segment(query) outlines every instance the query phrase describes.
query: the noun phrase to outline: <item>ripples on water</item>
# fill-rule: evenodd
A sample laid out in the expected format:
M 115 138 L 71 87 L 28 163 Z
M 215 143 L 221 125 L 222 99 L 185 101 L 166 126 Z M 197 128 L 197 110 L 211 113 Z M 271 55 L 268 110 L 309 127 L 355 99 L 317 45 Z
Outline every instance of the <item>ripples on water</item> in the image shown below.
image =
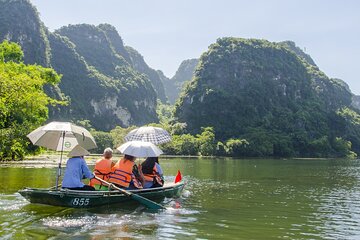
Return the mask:
M 140 206 L 134 210 L 125 210 L 119 209 L 113 210 L 109 208 L 95 209 L 76 209 L 30 204 L 18 194 L 0 195 L 0 239 L 26 238 L 45 239 L 52 237 L 60 238 L 77 237 L 88 239 L 119 238 L 152 239 L 174 239 L 191 237 L 195 235 L 190 228 L 185 228 L 180 225 L 196 222 L 199 211 L 186 208 L 183 202 L 191 195 L 190 191 L 186 190 L 181 198 L 176 200 L 166 199 L 163 202 L 168 209 L 157 213 L 147 212 L 145 208 Z
M 187 185 L 182 197 L 178 200 L 166 199 L 162 202 L 168 209 L 157 213 L 147 212 L 142 206 L 131 210 L 119 209 L 113 210 L 108 208 L 94 209 L 75 209 L 29 204 L 18 194 L 0 194 L 0 238 L 9 239 L 58 239 L 62 238 L 91 239 L 117 238 L 142 239 L 360 239 L 360 175 L 359 162 L 355 161 L 348 164 L 323 162 L 308 162 L 291 161 L 257 162 L 256 165 L 251 162 L 233 160 L 226 162 L 225 172 L 210 172 L 206 174 L 191 172 L 185 178 Z M 209 165 L 209 161 L 200 162 L 204 168 Z

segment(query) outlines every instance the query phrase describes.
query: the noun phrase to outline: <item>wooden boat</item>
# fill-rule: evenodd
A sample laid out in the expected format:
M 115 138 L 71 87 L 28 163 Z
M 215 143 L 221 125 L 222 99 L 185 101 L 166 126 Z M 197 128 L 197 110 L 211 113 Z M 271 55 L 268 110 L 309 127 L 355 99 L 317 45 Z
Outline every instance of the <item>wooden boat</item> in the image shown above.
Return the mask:
M 49 189 L 26 188 L 18 192 L 31 203 L 45 204 L 49 205 L 70 207 L 77 208 L 87 208 L 117 204 L 138 204 L 138 202 L 132 199 L 132 198 L 121 192 L 116 190 L 106 191 L 84 191 L 64 189 L 53 190 Z M 180 196 L 184 187 L 184 182 L 179 182 L 177 183 L 167 183 L 162 187 L 145 189 L 129 190 L 128 191 L 154 201 L 159 202 L 166 198 L 175 198 Z

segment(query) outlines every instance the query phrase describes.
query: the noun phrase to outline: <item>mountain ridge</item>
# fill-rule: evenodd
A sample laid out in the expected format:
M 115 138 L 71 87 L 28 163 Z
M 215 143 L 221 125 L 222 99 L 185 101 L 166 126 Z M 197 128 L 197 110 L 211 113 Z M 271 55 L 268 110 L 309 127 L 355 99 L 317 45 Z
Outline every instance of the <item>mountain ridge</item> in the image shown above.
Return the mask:
M 163 89 L 162 83 L 156 71 L 152 69 L 142 60 L 141 64 L 146 65 L 146 70 L 157 74 L 149 76 L 135 69 L 134 63 L 125 47 L 122 39 L 115 28 L 109 24 L 101 24 L 97 26 L 86 24 L 67 25 L 51 33 L 41 21 L 35 7 L 27 0 L 0 0 L 0 18 L 3 22 L 0 27 L 0 40 L 5 39 L 19 43 L 23 48 L 26 63 L 39 64 L 45 66 L 51 66 L 64 76 L 58 87 L 45 87 L 48 93 L 69 101 L 67 106 L 49 107 L 50 119 L 56 119 L 76 121 L 86 119 L 90 120 L 92 126 L 99 130 L 109 130 L 117 126 L 127 127 L 131 125 L 142 125 L 151 122 L 159 122 L 156 113 L 157 97 L 165 102 L 166 98 Z M 21 17 L 18 15 L 21 9 Z
M 357 127 L 349 122 L 346 118 L 352 114 L 357 114 L 351 106 L 352 95 L 344 81 L 329 78 L 307 59 L 299 55 L 283 43 L 275 43 L 264 40 L 235 38 L 220 38 L 217 42 L 209 46 L 209 50 L 202 54 L 200 61 L 191 82 L 187 86 L 176 105 L 175 116 L 179 122 L 185 122 L 189 131 L 194 134 L 200 133 L 202 127 L 208 126 L 213 127 L 219 141 L 234 138 L 243 138 L 251 142 L 245 155 L 256 156 L 310 156 L 321 151 L 316 144 L 320 142 L 328 149 L 328 153 L 321 153 L 329 156 L 336 155 L 336 141 L 351 141 L 357 153 L 360 149 L 357 140 L 360 136 L 349 130 Z M 261 143 L 268 147 L 260 148 Z M 307 149 L 316 149 L 306 153 Z
M 185 83 L 190 81 L 192 78 L 194 74 L 197 65 L 199 61 L 199 60 L 195 58 L 193 59 L 189 59 L 182 61 L 173 77 L 170 79 L 166 77 L 162 78 L 165 90 L 170 103 L 174 104 L 179 97 Z

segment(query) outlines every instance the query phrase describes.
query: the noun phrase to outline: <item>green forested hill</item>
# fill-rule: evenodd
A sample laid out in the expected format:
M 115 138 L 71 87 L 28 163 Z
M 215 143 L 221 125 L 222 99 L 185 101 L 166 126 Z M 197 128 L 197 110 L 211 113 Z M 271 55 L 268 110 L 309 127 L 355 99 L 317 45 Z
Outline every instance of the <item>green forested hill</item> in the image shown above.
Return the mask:
M 358 95 L 354 95 L 352 99 L 352 106 L 357 109 L 360 110 L 360 96 Z
M 359 115 L 350 107 L 352 95 L 343 81 L 329 78 L 313 64 L 308 63 L 309 58 L 305 58 L 283 43 L 273 43 L 265 40 L 230 38 L 222 38 L 210 46 L 208 51 L 202 55 L 194 77 L 181 97 L 180 101 L 177 105 L 175 115 L 180 122 L 186 122 L 189 131 L 193 133 L 199 133 L 202 127 L 209 126 L 214 127 L 215 133 L 218 139 L 223 140 L 234 138 L 246 139 L 249 143 L 243 155 L 262 156 L 267 155 L 284 156 L 288 155 L 303 156 L 336 156 L 339 151 L 339 145 L 344 146 L 350 140 L 355 151 L 359 152 L 359 141 L 358 126 L 355 121 Z
M 163 83 L 161 79 L 161 74 L 163 73 L 160 73 L 153 69 L 148 66 L 144 60 L 143 56 L 133 48 L 126 45 L 126 49 L 130 56 L 131 61 L 133 68 L 137 70 L 137 71 L 146 75 L 150 80 L 151 81 L 154 88 L 157 93 L 158 98 L 164 103 L 166 103 L 167 99 L 165 92 Z
M 50 49 L 46 34 L 47 34 L 47 29 L 41 21 L 37 11 L 27 0 L 0 0 L 0 40 L 6 39 L 17 42 L 20 44 L 24 53 L 24 62 L 31 64 L 37 63 L 43 66 L 48 66 L 50 59 Z
M 96 26 L 86 24 L 65 26 L 54 33 L 49 32 L 39 18 L 37 11 L 28 0 L 0 0 L 0 40 L 6 39 L 20 44 L 24 50 L 24 61 L 30 63 L 35 63 L 45 66 L 51 66 L 59 73 L 63 75 L 59 88 L 55 86 L 44 86 L 49 95 L 62 100 L 64 94 L 70 103 L 66 106 L 50 107 L 49 115 L 52 120 L 90 120 L 90 124 L 100 130 L 109 130 L 118 125 L 125 127 L 132 125 L 141 125 L 151 122 L 157 122 L 156 107 L 158 97 L 165 101 L 162 83 L 156 79 L 154 84 L 151 78 L 135 69 L 131 58 L 115 28 L 107 23 Z
M 128 72 L 141 74 L 145 74 L 145 77 L 149 79 L 153 86 L 157 94 L 157 97 L 165 103 L 166 99 L 163 85 L 156 71 L 150 68 L 145 62 L 142 56 L 134 49 L 130 47 L 124 47 L 123 42 L 121 38 L 114 27 L 108 24 L 102 24 L 98 26 L 95 26 L 87 24 L 81 24 L 79 25 L 70 25 L 62 28 L 56 31 L 59 34 L 67 37 L 76 45 L 76 49 L 80 55 L 84 57 L 87 63 L 93 66 L 101 72 L 109 76 L 122 79 Z
M 98 27 L 93 25 L 85 24 L 80 24 L 78 25 L 71 25 L 63 27 L 55 32 L 61 35 L 66 36 L 74 45 L 75 49 L 85 60 L 88 64 L 94 67 L 99 71 L 104 74 L 108 76 L 122 78 L 122 73 L 126 74 L 131 71 L 130 64 L 120 55 L 116 53 L 114 48 L 107 37 L 104 31 Z M 119 71 L 120 67 L 122 71 Z
M 282 41 L 284 42 L 280 42 L 279 44 L 296 54 L 299 57 L 304 60 L 309 64 L 313 66 L 317 66 L 313 59 L 312 59 L 310 55 L 307 54 L 298 47 L 296 45 L 293 41 Z
M 187 60 L 184 60 L 180 65 L 174 76 L 170 79 L 166 78 L 163 78 L 163 82 L 168 99 L 171 104 L 174 104 L 176 100 L 177 100 L 185 82 L 187 82 L 191 80 L 194 74 L 195 69 L 199 61 L 198 59 L 191 59 Z
M 121 56 L 129 63 L 131 63 L 131 61 L 130 56 L 125 47 L 123 41 L 121 37 L 117 31 L 115 27 L 109 24 L 101 24 L 97 26 L 100 29 L 105 32 L 106 36 L 117 54 Z
M 97 26 L 87 24 L 71 25 L 61 28 L 53 33 L 49 32 L 39 18 L 37 11 L 28 0 L 0 0 L 0 40 L 9 40 L 17 43 L 23 47 L 25 62 L 54 68 L 62 77 L 58 86 L 45 81 L 43 86 L 50 99 L 67 99 L 67 105 L 51 106 L 49 110 L 50 120 L 89 120 L 91 125 L 97 130 L 114 130 L 110 133 L 96 132 L 109 145 L 113 136 L 121 135 L 131 128 L 123 129 L 115 126 L 128 127 L 132 125 L 142 125 L 158 121 L 157 110 L 162 123 L 173 135 L 173 142 L 163 146 L 166 153 L 189 154 L 243 156 L 281 156 L 334 157 L 355 156 L 354 152 L 360 155 L 360 132 L 359 97 L 352 94 L 346 83 L 340 79 L 330 78 L 320 70 L 311 57 L 290 41 L 275 43 L 264 40 L 233 38 L 221 38 L 204 53 L 199 60 L 193 59 L 184 61 L 173 78 L 169 79 L 160 71 L 153 70 L 145 62 L 143 56 L 134 49 L 124 45 L 123 41 L 114 27 L 108 24 L 101 24 Z M 164 89 L 164 84 L 170 103 L 176 102 L 174 117 L 172 113 L 172 106 L 162 105 L 157 109 L 157 98 L 165 103 L 167 99 Z M 19 138 L 24 140 L 24 131 Z M 46 113 L 41 120 L 45 121 Z M 4 63 L 5 68 L 11 66 Z
M 123 57 L 134 69 L 140 73 L 144 74 L 148 77 L 151 82 L 156 93 L 158 98 L 164 103 L 167 101 L 166 95 L 165 94 L 164 87 L 161 81 L 160 76 L 157 71 L 149 67 L 144 60 L 143 56 L 133 48 L 129 46 L 125 47 L 123 42 L 115 27 L 109 24 L 100 24 L 98 27 L 104 31 L 107 37 L 114 48 L 115 52 Z
M 50 34 L 49 38 L 52 51 L 51 65 L 60 73 L 64 73 L 60 86 L 63 92 L 71 98 L 69 107 L 64 110 L 59 118 L 70 119 L 89 119 L 96 129 L 101 129 L 108 130 L 113 128 L 117 125 L 126 126 L 133 124 L 143 124 L 157 120 L 155 110 L 155 105 L 156 95 L 149 81 L 142 76 L 131 71 L 130 68 L 128 75 L 121 79 L 112 78 L 100 73 L 93 67 L 89 67 L 82 57 L 76 51 L 72 43 L 65 37 L 55 34 Z

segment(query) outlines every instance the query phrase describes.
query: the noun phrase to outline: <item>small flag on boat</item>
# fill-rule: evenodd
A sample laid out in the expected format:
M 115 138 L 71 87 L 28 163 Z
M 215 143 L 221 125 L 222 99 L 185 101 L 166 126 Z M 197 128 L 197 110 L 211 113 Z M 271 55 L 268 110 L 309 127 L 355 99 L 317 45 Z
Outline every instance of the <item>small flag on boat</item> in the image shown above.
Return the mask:
M 182 179 L 181 173 L 179 169 L 178 172 L 175 178 L 175 183 L 177 183 L 181 181 Z

